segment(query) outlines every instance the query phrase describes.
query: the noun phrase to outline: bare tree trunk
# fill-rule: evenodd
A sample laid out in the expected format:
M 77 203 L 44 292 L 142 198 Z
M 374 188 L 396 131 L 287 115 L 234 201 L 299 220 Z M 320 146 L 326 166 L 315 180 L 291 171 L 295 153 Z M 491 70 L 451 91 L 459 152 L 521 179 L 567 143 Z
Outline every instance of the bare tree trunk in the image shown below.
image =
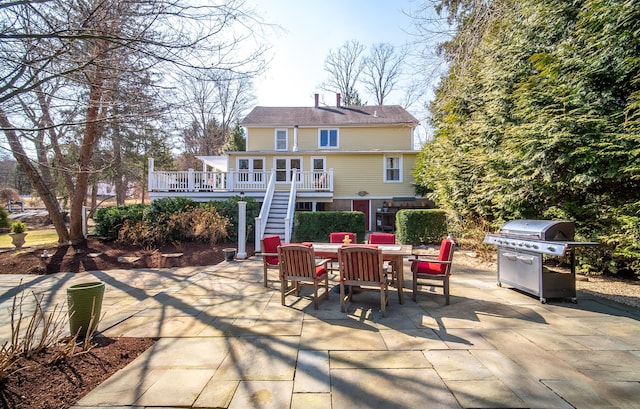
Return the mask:
M 28 158 L 15 131 L 12 130 L 12 126 L 4 110 L 0 106 L 0 124 L 4 129 L 5 134 L 10 145 L 15 159 L 20 165 L 40 197 L 49 213 L 50 217 L 58 235 L 58 239 L 59 243 L 67 243 L 69 240 L 69 233 L 65 224 L 63 215 L 60 209 L 54 193 L 50 190 L 49 186 L 45 185 L 44 181 L 32 163 Z
M 99 138 L 99 135 L 103 126 L 101 121 L 106 114 L 109 96 L 108 87 L 105 86 L 104 74 L 102 69 L 98 64 L 94 69 L 90 86 L 89 95 L 89 103 L 86 116 L 86 123 L 85 132 L 79 152 L 78 171 L 76 175 L 76 179 L 75 190 L 71 201 L 69 235 L 69 239 L 72 244 L 79 244 L 85 241 L 82 222 L 82 215 L 86 197 L 89 177 L 91 170 L 91 165 L 94 149 Z M 95 53 L 99 56 L 100 46 L 97 44 Z
M 114 180 L 116 198 L 116 202 L 119 206 L 125 204 L 125 192 L 126 188 L 124 185 L 124 172 L 122 160 L 122 137 L 118 123 L 114 124 L 113 143 L 113 150 L 114 154 L 113 161 L 113 167 L 115 171 Z
M 92 187 L 91 185 L 92 190 L 91 195 L 91 203 L 90 208 L 91 206 L 91 212 L 90 216 L 92 216 L 94 210 L 97 206 L 97 180 L 94 178 L 92 182 Z

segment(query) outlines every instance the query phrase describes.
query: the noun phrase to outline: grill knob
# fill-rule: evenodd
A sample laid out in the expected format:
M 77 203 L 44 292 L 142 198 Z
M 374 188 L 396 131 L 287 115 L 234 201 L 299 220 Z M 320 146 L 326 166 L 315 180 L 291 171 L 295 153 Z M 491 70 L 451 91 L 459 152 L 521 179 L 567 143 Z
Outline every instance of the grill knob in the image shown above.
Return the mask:
M 547 249 L 551 252 L 555 252 L 555 248 L 552 246 L 548 246 Z
M 539 247 L 537 244 L 533 244 L 533 246 L 532 247 L 537 250 Z

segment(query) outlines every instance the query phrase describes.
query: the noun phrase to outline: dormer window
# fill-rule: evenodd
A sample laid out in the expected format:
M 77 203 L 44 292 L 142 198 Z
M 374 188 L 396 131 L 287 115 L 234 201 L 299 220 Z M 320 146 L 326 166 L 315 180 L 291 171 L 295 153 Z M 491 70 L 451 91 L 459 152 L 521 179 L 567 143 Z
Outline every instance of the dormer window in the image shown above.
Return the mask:
M 318 147 L 322 149 L 323 148 L 339 148 L 339 136 L 338 129 L 319 129 L 319 140 Z
M 287 129 L 276 129 L 275 132 L 275 150 L 278 151 L 287 151 L 288 149 L 288 134 Z

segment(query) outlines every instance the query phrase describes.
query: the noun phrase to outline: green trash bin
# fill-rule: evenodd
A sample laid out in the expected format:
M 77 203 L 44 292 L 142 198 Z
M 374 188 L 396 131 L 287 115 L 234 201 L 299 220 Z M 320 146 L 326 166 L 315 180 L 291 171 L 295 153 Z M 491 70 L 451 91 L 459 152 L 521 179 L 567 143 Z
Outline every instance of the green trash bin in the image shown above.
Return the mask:
M 91 335 L 97 328 L 101 315 L 101 309 L 105 286 L 105 282 L 89 282 L 87 283 L 77 284 L 72 286 L 67 289 L 67 297 L 69 313 L 70 327 L 70 332 L 73 337 L 78 332 L 80 338 L 84 338 L 87 334 Z

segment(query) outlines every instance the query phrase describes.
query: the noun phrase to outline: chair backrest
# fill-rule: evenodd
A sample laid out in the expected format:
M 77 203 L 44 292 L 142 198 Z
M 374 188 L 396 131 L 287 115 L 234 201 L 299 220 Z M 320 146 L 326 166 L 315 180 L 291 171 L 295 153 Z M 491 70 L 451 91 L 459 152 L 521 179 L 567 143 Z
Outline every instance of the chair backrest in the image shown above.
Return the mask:
M 395 244 L 396 240 L 396 238 L 395 234 L 389 233 L 370 233 L 369 238 L 369 243 L 372 244 Z
M 330 233 L 329 238 L 330 243 L 343 243 L 346 235 L 347 236 L 348 236 L 351 242 L 351 243 L 356 244 L 357 240 L 356 241 L 357 236 L 355 233 L 349 232 L 334 232 Z
M 278 248 L 281 244 L 280 236 L 276 235 L 267 236 L 262 239 L 262 251 L 265 253 L 278 254 Z M 265 256 L 265 260 L 268 264 L 273 265 L 278 265 L 278 256 Z
M 338 256 L 341 274 L 341 279 L 348 281 L 355 280 L 360 280 L 364 282 L 377 283 L 383 282 L 385 275 L 383 264 L 383 258 L 381 250 L 376 246 L 368 245 L 351 245 L 342 247 L 338 251 Z
M 452 261 L 454 246 L 455 243 L 450 239 L 446 238 L 442 240 L 439 253 L 438 260 L 441 261 Z M 437 266 L 441 273 L 447 272 L 450 268 L 451 264 L 440 264 Z
M 315 253 L 313 247 L 301 244 L 285 244 L 278 247 L 279 263 L 281 276 L 288 276 L 305 277 L 314 278 L 316 270 L 315 261 Z

